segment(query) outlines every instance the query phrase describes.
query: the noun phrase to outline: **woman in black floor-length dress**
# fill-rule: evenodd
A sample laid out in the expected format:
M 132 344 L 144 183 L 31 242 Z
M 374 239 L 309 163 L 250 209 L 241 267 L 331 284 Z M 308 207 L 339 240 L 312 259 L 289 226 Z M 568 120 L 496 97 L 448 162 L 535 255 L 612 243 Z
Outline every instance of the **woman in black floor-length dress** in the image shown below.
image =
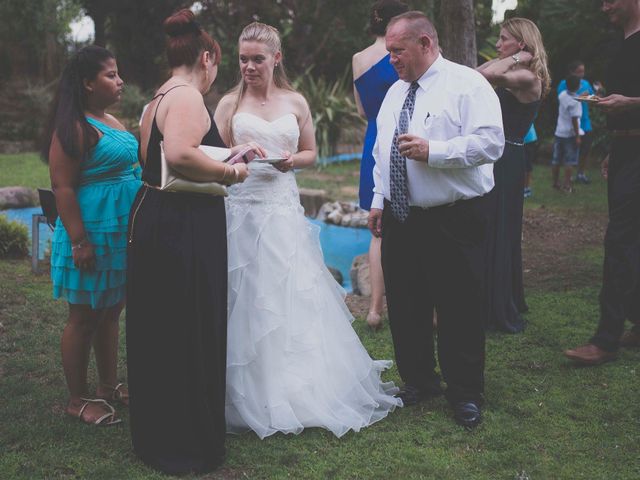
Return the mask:
M 195 23 L 192 12 L 183 10 L 168 18 L 163 25 L 168 35 L 167 52 L 172 75 L 150 103 L 142 119 L 140 159 L 144 166 L 143 177 L 145 184 L 140 190 L 132 207 L 129 222 L 127 311 L 127 354 L 130 391 L 130 421 L 133 446 L 136 453 L 145 463 L 166 473 L 207 472 L 219 466 L 224 461 L 227 297 L 227 250 L 225 209 L 223 197 L 201 194 L 158 191 L 161 176 L 160 142 L 164 141 L 167 164 L 192 180 L 232 183 L 246 179 L 247 171 L 245 164 L 230 166 L 210 159 L 197 149 L 198 144 L 224 146 L 215 124 L 202 98 L 215 78 L 220 57 L 219 46 Z
M 521 313 L 527 310 L 524 294 L 521 244 L 524 197 L 522 193 L 525 175 L 524 138 L 537 112 L 540 100 L 522 104 L 508 89 L 500 87 L 495 91 L 500 99 L 505 135 L 505 147 L 503 155 L 494 165 L 494 174 L 495 186 L 491 194 L 492 213 L 490 223 L 492 227 L 488 239 L 488 285 L 494 286 L 488 293 L 488 327 L 494 329 L 515 333 L 523 330 L 525 325 Z
M 498 58 L 485 63 L 477 69 L 496 89 L 501 105 L 505 137 L 505 147 L 503 155 L 494 165 L 495 187 L 489 195 L 489 233 L 487 237 L 486 304 L 486 328 L 514 333 L 522 331 L 526 327 L 521 314 L 528 309 L 524 297 L 521 244 L 523 212 L 523 193 L 525 173 L 524 146 L 523 140 L 537 113 L 542 97 L 548 92 L 550 83 L 546 54 L 540 33 L 535 24 L 528 19 L 512 18 L 502 24 L 497 45 Z

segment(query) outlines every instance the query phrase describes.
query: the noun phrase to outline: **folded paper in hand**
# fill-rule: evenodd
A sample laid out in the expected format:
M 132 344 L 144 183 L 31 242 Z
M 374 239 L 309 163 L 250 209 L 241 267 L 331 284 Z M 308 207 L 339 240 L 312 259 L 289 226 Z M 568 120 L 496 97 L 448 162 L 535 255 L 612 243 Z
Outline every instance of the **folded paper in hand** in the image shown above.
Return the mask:
M 163 142 L 160 143 L 161 155 L 161 181 L 160 190 L 172 192 L 184 192 L 199 193 L 217 196 L 227 196 L 227 191 L 226 186 L 216 182 L 210 181 L 200 182 L 187 179 L 182 176 L 170 168 L 166 160 L 163 146 Z M 202 145 L 197 147 L 210 158 L 214 160 L 222 162 L 228 159 L 231 153 L 230 149 L 225 148 Z

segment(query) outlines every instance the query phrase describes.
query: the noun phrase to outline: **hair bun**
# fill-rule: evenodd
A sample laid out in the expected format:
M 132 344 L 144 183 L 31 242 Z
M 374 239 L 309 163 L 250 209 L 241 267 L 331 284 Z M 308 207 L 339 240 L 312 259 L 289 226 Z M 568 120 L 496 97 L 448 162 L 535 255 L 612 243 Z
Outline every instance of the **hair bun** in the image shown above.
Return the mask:
M 171 37 L 177 37 L 189 34 L 199 34 L 201 31 L 200 25 L 196 22 L 194 13 L 188 9 L 183 9 L 173 14 L 164 21 L 163 27 L 166 34 Z

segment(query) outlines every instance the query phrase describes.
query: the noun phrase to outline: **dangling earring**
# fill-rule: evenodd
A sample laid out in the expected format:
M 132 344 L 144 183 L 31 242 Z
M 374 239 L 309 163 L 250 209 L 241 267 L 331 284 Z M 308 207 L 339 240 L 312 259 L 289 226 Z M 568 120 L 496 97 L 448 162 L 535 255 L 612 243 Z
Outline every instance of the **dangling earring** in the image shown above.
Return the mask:
M 208 70 L 205 66 L 205 82 L 208 83 L 209 73 L 208 75 Z
M 279 65 L 280 64 L 276 62 L 275 64 L 275 68 L 277 68 Z

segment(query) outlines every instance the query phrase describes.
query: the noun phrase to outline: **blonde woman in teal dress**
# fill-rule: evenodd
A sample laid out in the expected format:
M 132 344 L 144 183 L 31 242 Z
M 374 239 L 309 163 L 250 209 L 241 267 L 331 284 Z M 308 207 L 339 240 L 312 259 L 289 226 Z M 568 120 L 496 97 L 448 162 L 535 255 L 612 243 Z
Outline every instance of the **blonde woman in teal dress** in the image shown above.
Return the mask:
M 128 215 L 135 196 L 141 185 L 137 156 L 138 141 L 105 109 L 120 100 L 123 84 L 119 76 L 115 59 L 111 53 L 102 47 L 90 46 L 77 51 L 64 69 L 52 107 L 43 154 L 49 162 L 51 181 L 59 214 L 52 240 L 51 271 L 54 298 L 63 298 L 69 303 L 69 317 L 62 336 L 62 362 L 70 397 L 65 411 L 86 423 L 105 426 L 120 422 L 111 403 L 128 404 L 128 394 L 125 386 L 117 380 L 119 317 L 124 305 L 126 286 L 126 238 Z M 92 345 L 95 355 L 99 382 L 94 393 L 89 393 L 87 382 L 88 361 Z

